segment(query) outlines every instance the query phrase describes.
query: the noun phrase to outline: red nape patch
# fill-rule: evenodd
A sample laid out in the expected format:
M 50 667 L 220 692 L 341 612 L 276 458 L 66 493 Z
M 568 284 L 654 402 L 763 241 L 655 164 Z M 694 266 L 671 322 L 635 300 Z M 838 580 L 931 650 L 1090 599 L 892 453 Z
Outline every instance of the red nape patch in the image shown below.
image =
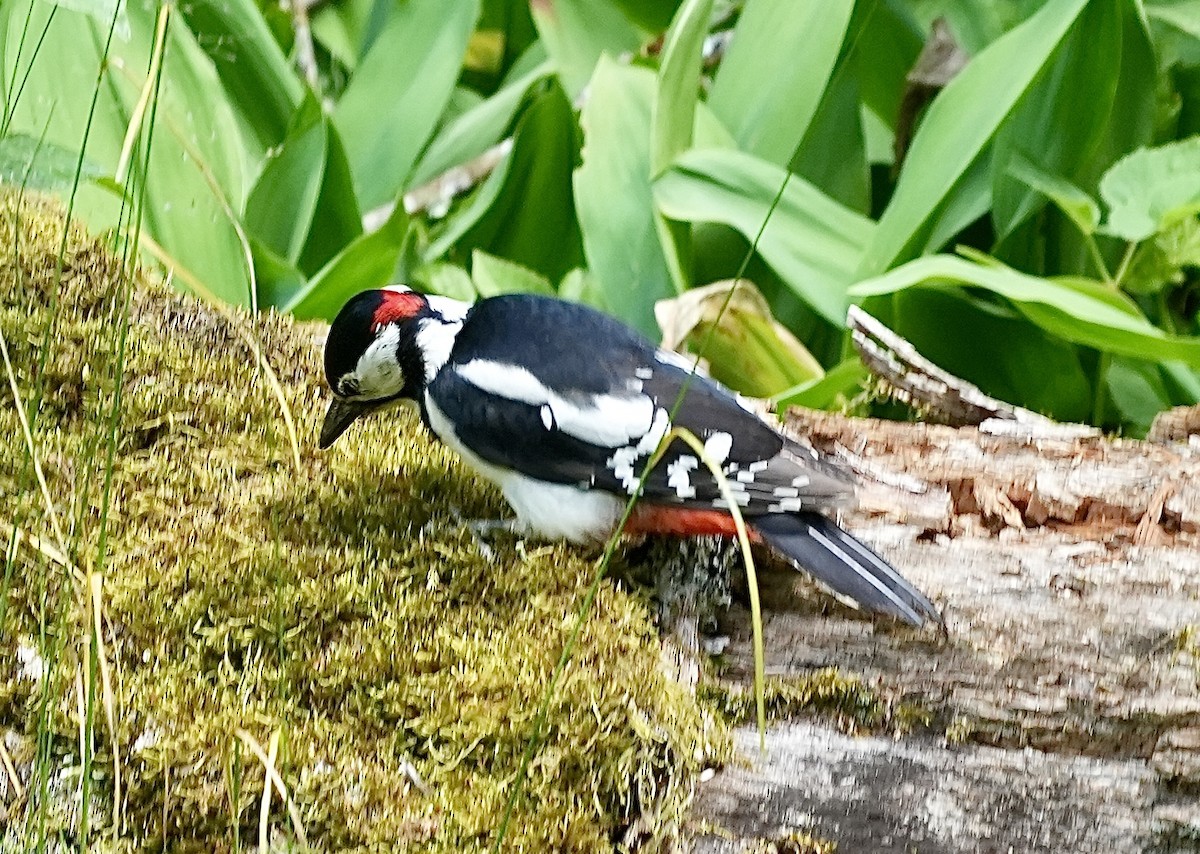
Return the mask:
M 426 304 L 425 298 L 416 293 L 384 289 L 380 291 L 382 301 L 372 315 L 373 326 L 376 330 L 389 323 L 416 316 Z
M 738 534 L 732 516 L 722 510 L 639 504 L 634 510 L 624 529 L 626 533 L 634 534 L 638 533 L 677 536 L 717 535 L 732 538 Z M 746 525 L 751 542 L 760 542 L 761 538 L 751 525 Z

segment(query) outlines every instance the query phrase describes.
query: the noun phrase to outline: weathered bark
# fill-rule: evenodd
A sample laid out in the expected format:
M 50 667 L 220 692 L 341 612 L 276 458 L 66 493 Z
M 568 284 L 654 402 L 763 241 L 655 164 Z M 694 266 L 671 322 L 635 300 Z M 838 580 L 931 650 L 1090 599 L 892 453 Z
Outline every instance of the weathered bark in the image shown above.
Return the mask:
M 696 814 L 732 830 L 734 839 L 765 837 L 796 826 L 842 843 L 841 851 L 1027 851 L 1086 852 L 1188 850 L 1186 839 L 1200 839 L 1200 810 L 1185 795 L 1200 788 L 1200 625 L 1200 453 L 1188 447 L 1089 438 L 1036 440 L 920 424 L 883 423 L 806 414 L 793 416 L 791 426 L 826 448 L 845 447 L 861 471 L 890 471 L 895 484 L 927 483 L 923 495 L 875 484 L 864 490 L 861 507 L 843 520 L 852 531 L 875 546 L 943 608 L 949 630 L 947 639 L 865 619 L 805 590 L 798 577 L 772 572 L 764 584 L 767 671 L 783 677 L 831 666 L 859 676 L 885 694 L 929 709 L 934 725 L 904 738 L 851 739 L 820 723 L 772 728 L 765 762 L 758 759 L 752 730 L 741 739 L 755 770 L 728 770 L 701 788 Z M 728 679 L 749 685 L 752 669 L 747 614 L 731 613 Z M 737 850 L 711 834 L 696 844 L 699 851 Z

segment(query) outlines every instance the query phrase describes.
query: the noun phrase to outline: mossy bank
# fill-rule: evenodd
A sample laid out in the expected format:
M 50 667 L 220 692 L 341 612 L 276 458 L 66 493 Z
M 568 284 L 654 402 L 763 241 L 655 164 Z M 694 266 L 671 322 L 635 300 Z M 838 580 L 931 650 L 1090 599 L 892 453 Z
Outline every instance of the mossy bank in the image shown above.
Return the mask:
M 52 808 L 41 822 L 38 773 L 47 773 L 51 792 L 79 787 L 80 688 L 89 669 L 88 572 L 102 575 L 104 637 L 115 698 L 117 760 L 123 775 L 119 826 L 113 826 L 114 758 L 103 710 L 95 712 L 92 839 L 98 849 L 231 850 L 256 844 L 264 770 L 235 734 L 242 728 L 263 745 L 280 732 L 278 764 L 314 849 L 471 851 L 491 845 L 544 689 L 594 571 L 594 554 L 501 538 L 488 562 L 454 516 L 501 515 L 500 499 L 425 437 L 413 417 L 395 413 L 367 420 L 328 453 L 314 450 L 324 397 L 317 340 L 322 332 L 274 315 L 234 317 L 260 343 L 297 421 L 300 455 L 296 467 L 279 405 L 245 340 L 221 312 L 139 276 L 124 305 L 120 263 L 101 241 L 73 228 L 58 278 L 62 210 L 0 190 L 0 323 L 26 403 L 42 389 L 34 433 L 36 452 L 66 533 L 69 570 L 59 558 L 6 377 L 0 394 L 0 534 L 9 553 L 0 601 L 0 724 L 18 766 L 35 769 L 23 799 L 6 790 L 7 843 L 73 838 L 75 817 Z M 721 726 L 663 673 L 655 627 L 642 600 L 606 581 L 551 708 L 547 732 L 510 830 L 508 850 L 610 851 L 630 822 L 646 812 L 653 827 L 667 827 L 680 815 L 700 767 L 725 744 Z M 108 510 L 104 501 L 108 415 L 119 383 L 121 393 Z M 294 838 L 293 823 L 276 794 L 270 822 L 280 841 Z M 129 320 L 123 371 L 117 371 L 123 317 Z M 44 759 L 31 761 L 41 732 Z

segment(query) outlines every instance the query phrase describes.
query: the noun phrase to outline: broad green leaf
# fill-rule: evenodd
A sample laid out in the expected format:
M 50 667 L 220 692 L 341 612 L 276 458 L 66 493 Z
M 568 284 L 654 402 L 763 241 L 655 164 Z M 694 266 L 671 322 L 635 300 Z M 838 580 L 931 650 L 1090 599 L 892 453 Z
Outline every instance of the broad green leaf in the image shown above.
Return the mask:
M 1009 173 L 1027 186 L 1048 198 L 1066 215 L 1072 220 L 1082 233 L 1090 235 L 1095 232 L 1100 220 L 1100 212 L 1098 204 L 1091 196 L 1063 177 L 1047 172 L 1020 154 L 1015 154 L 1008 164 Z
M 1159 3 L 1148 3 L 1145 10 L 1147 15 L 1152 19 L 1157 20 L 1169 25 L 1195 39 L 1200 41 L 1200 0 L 1181 0 L 1181 2 Z
M 254 265 L 259 308 L 273 308 L 280 309 L 287 305 L 299 291 L 307 285 L 307 279 L 302 271 L 292 262 L 276 253 L 262 241 L 252 235 L 249 237 Z
M 478 16 L 479 0 L 411 0 L 394 8 L 389 21 L 359 66 L 332 115 L 346 149 L 360 206 L 366 210 L 396 198 L 403 188 L 420 153 L 437 124 L 458 79 L 465 48 Z
M 938 96 L 928 110 L 912 142 L 894 194 L 879 223 L 859 270 L 866 275 L 876 274 L 915 253 L 928 232 L 933 215 L 955 189 L 955 185 L 992 140 L 998 128 L 1038 76 L 1085 7 L 1088 0 L 1049 0 L 1029 19 L 984 49 Z
M 249 305 L 252 269 L 247 245 L 242 240 L 235 214 L 246 192 L 246 176 L 263 154 L 254 135 L 246 134 L 209 59 L 186 26 L 170 26 L 162 71 L 163 86 L 154 117 L 156 122 L 142 230 L 217 297 L 233 304 Z M 107 28 L 88 16 L 59 9 L 45 36 L 9 131 L 39 138 L 44 128 L 46 145 L 78 151 L 86 124 Z M 114 42 L 85 153 L 88 162 L 110 174 L 115 170 L 133 109 L 143 89 L 155 27 L 156 6 L 133 3 L 127 9 L 132 36 L 128 42 Z M 105 194 L 81 197 L 78 212 L 97 230 L 113 227 L 119 215 L 119 203 Z M 8 30 L 0 35 L 0 44 L 13 45 L 19 38 L 28 5 L 17 0 L 6 0 Z M 30 32 L 40 33 L 51 7 L 35 5 Z M 13 53 L 6 49 L 0 52 L 4 80 L 14 80 Z M 134 180 L 139 180 L 141 158 L 133 158 Z M 19 77 L 31 52 L 26 51 Z
M 846 66 L 842 66 L 844 73 L 836 73 L 826 89 L 820 104 L 790 164 L 790 170 L 806 179 L 831 198 L 859 212 L 869 213 L 871 201 L 870 180 L 863 123 L 863 112 L 856 77 Z
M 409 226 L 409 219 L 399 204 L 390 217 L 381 228 L 374 232 L 362 235 L 349 244 L 283 306 L 284 310 L 293 314 L 299 319 L 319 318 L 331 321 L 347 300 L 360 291 L 381 287 L 393 282 L 396 268 Z
M 711 15 L 713 0 L 684 0 L 664 40 L 651 126 L 651 173 L 658 176 L 679 153 L 687 149 L 692 143 L 695 112 L 700 82 L 701 52 Z
M 1140 245 L 1126 273 L 1120 281 L 1120 287 L 1132 293 L 1156 294 L 1172 286 L 1185 282 L 1185 267 L 1200 267 L 1200 221 L 1195 217 L 1190 217 L 1168 227 Z
M 879 277 L 859 283 L 850 289 L 850 295 L 858 299 L 901 292 L 912 287 L 978 287 L 1002 297 L 1039 327 L 1066 340 L 1114 354 L 1154 360 L 1180 360 L 1194 366 L 1200 365 L 1200 339 L 1168 335 L 1143 317 L 1133 315 L 1106 301 L 1056 281 L 1030 276 L 1003 266 L 982 266 L 953 256 L 937 255 L 914 260 Z
M 475 286 L 469 273 L 461 267 L 455 264 L 440 262 L 421 267 L 412 274 L 412 285 L 426 293 L 433 293 L 467 302 L 473 302 L 478 296 Z
M 1089 188 L 1094 188 L 1087 169 L 1106 129 L 1118 89 L 1123 29 L 1123 2 L 1090 3 L 1055 50 L 1048 65 L 1003 124 L 995 140 L 993 158 L 993 221 L 1000 240 L 1043 205 L 1040 188 L 1032 187 L 1012 173 L 1009 165 L 1014 158 L 1036 156 L 1038 166 L 1044 174 L 1064 176 L 1067 181 L 1087 180 Z
M 865 107 L 880 121 L 893 131 L 906 87 L 905 77 L 915 64 L 924 44 L 925 30 L 914 17 L 905 0 L 876 0 L 876 2 L 856 4 L 847 42 L 850 47 L 849 59 Z
M 574 173 L 574 202 L 589 267 L 606 299 L 619 316 L 649 335 L 654 334 L 653 304 L 676 291 L 656 226 L 650 179 L 650 133 L 651 109 L 656 83 L 655 76 L 645 69 L 622 66 L 605 57 L 598 64 L 581 117 L 584 136 L 581 165 Z
M 641 32 L 612 0 L 530 0 L 533 18 L 548 53 L 555 66 L 560 82 L 573 102 L 578 98 L 591 78 L 602 55 L 615 57 L 636 52 L 644 39 Z
M 571 196 L 571 173 L 578 155 L 577 131 L 571 107 L 558 81 L 553 81 L 533 102 L 518 122 L 512 150 L 502 167 L 486 181 L 464 211 L 452 213 L 446 232 L 438 238 L 435 248 L 443 253 L 452 251 L 446 237 L 453 235 L 453 253 L 460 259 L 477 247 L 530 268 L 549 279 L 556 280 L 582 260 L 582 249 Z M 431 260 L 438 257 L 431 251 L 425 254 Z
M 116 15 L 114 31 L 115 36 L 123 41 L 129 41 L 131 34 L 131 30 L 126 10 L 126 0 L 48 0 L 54 5 L 70 11 L 86 14 L 92 17 L 98 25 L 106 31 Z
M 467 197 L 462 207 L 452 212 L 438 230 L 430 243 L 422 252 L 423 260 L 431 263 L 443 257 L 455 249 L 468 233 L 496 207 L 496 202 L 506 185 L 513 156 L 512 152 L 502 159 L 484 181 Z
M 854 0 L 748 0 L 740 18 L 732 44 L 722 62 L 707 103 L 725 124 L 742 150 L 782 166 L 790 161 L 816 112 L 836 64 L 855 5 Z
M 60 190 L 70 187 L 74 180 L 78 159 L 78 153 L 61 146 L 41 141 L 36 137 L 25 134 L 13 134 L 0 139 L 0 183 L 25 187 L 35 190 Z M 92 162 L 84 160 L 80 180 L 87 181 L 105 178 L 105 172 Z
M 1200 135 L 1151 149 L 1139 149 L 1116 163 L 1105 175 L 1100 184 L 1101 195 L 1110 211 L 1104 227 L 1106 232 L 1130 241 L 1140 241 L 1200 211 Z
M 614 0 L 615 4 L 622 10 L 623 14 L 643 30 L 649 33 L 659 33 L 666 29 L 673 18 L 678 8 L 681 4 L 681 0 Z
M 767 222 L 768 211 L 787 174 L 775 165 L 741 152 L 710 149 L 688 151 L 654 183 L 654 196 L 660 210 L 669 218 L 692 222 L 716 222 L 734 227 L 751 241 L 766 221 L 757 252 L 791 288 L 832 324 L 843 326 L 848 303 L 846 292 L 872 232 L 873 222 L 823 195 L 802 178 L 792 176 L 775 211 Z
M 1104 380 L 1110 402 L 1116 409 L 1122 422 L 1129 427 L 1132 435 L 1143 436 L 1148 430 L 1154 418 L 1158 413 L 1175 405 L 1170 390 L 1158 363 L 1116 357 L 1112 360 L 1104 376 Z
M 327 142 L 327 123 L 319 116 L 305 127 L 290 135 L 267 162 L 247 200 L 244 220 L 246 229 L 276 255 L 293 265 L 298 262 L 315 213 L 325 169 Z
M 532 293 L 546 295 L 554 295 L 554 290 L 549 281 L 528 268 L 477 249 L 472 253 L 472 277 L 477 291 L 480 297 L 490 297 L 510 293 Z
M 408 184 L 409 188 L 423 184 L 449 169 L 467 162 L 500 140 L 511 125 L 530 88 L 547 77 L 553 69 L 548 61 L 543 61 L 534 68 L 502 88 L 477 106 L 461 115 L 438 132 L 423 155 Z
M 315 101 L 309 99 L 296 127 L 266 166 L 247 199 L 245 219 L 246 229 L 277 256 L 309 275 L 315 274 L 339 251 L 362 232 L 361 217 L 354 197 L 349 169 L 336 131 Z
M 177 7 L 214 66 L 232 105 L 254 130 L 261 145 L 265 147 L 276 145 L 283 139 L 292 116 L 302 100 L 304 88 L 292 66 L 276 42 L 254 0 L 192 0 Z
M 840 410 L 863 391 L 870 374 L 860 360 L 856 357 L 840 362 L 822 376 L 797 385 L 778 394 L 771 399 L 779 415 L 785 415 L 789 407 L 796 406 L 822 410 Z

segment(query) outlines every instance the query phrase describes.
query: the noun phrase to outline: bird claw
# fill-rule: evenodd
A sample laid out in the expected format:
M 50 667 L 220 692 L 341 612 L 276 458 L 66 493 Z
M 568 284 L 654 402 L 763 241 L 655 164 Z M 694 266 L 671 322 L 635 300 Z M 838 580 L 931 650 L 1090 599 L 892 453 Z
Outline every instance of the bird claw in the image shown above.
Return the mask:
M 497 533 L 514 533 L 519 535 L 526 532 L 517 520 L 509 519 L 463 519 L 460 509 L 455 506 L 451 505 L 450 509 L 461 527 L 469 534 L 481 556 L 490 562 L 494 562 L 496 557 L 495 551 L 486 540 Z

